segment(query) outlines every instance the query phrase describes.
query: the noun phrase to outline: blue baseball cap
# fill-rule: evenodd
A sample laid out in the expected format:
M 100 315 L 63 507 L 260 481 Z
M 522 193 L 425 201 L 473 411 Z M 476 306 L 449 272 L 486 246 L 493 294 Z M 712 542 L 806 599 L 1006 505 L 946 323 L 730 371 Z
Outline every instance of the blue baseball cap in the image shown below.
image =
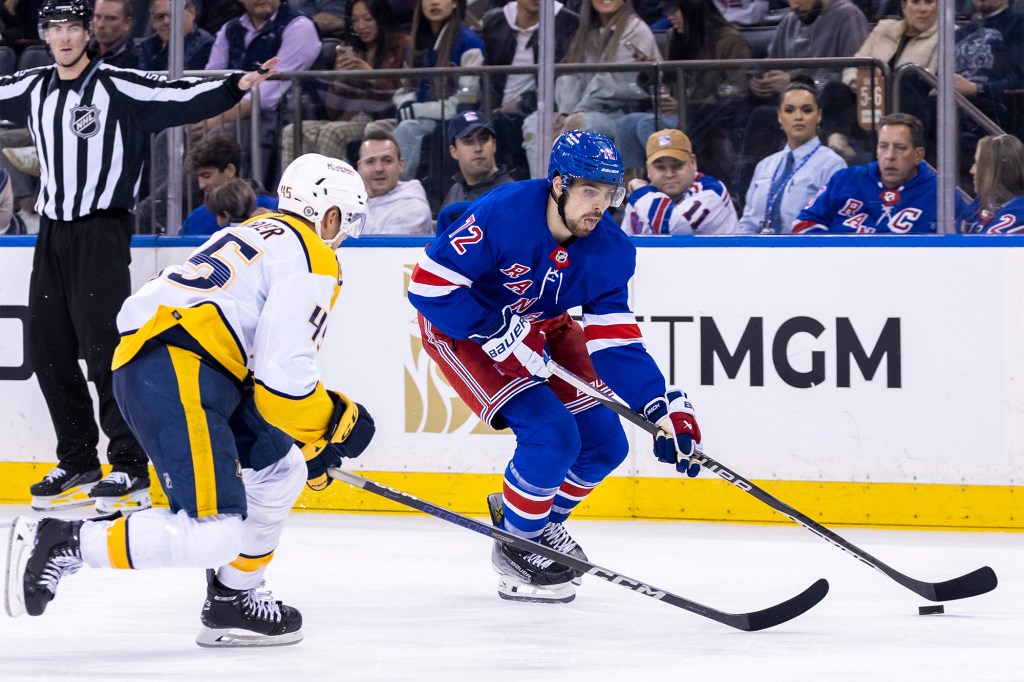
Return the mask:
M 471 110 L 461 112 L 447 122 L 447 127 L 449 144 L 453 146 L 456 139 L 463 139 L 475 133 L 481 129 L 485 129 L 495 136 L 495 131 L 491 124 L 480 111 Z

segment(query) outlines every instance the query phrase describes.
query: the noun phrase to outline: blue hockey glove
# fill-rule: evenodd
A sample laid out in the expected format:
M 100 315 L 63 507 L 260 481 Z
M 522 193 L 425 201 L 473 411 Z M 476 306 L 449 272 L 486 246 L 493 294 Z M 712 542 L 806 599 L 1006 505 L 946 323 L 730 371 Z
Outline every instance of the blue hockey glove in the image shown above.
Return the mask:
M 665 396 L 654 398 L 645 406 L 643 413 L 646 418 L 660 427 L 661 431 L 654 439 L 654 453 L 659 461 L 675 464 L 677 471 L 691 477 L 697 477 L 701 466 L 695 462 L 691 464 L 688 458 L 696 452 L 701 452 L 701 432 L 695 416 L 694 408 L 682 391 L 670 387 Z
M 353 402 L 340 393 L 329 392 L 334 403 L 334 408 L 324 438 L 316 443 L 303 446 L 302 450 L 307 466 L 307 484 L 311 489 L 319 491 L 329 486 L 334 480 L 327 476 L 327 468 L 340 466 L 342 458 L 356 458 L 367 448 L 375 433 L 374 421 L 364 406 Z
M 503 312 L 503 322 L 500 328 L 488 337 L 474 334 L 471 338 L 481 344 L 483 349 L 494 362 L 499 371 L 508 376 L 521 377 L 536 377 L 544 380 L 552 375 L 546 364 L 546 335 L 528 321 L 506 309 Z

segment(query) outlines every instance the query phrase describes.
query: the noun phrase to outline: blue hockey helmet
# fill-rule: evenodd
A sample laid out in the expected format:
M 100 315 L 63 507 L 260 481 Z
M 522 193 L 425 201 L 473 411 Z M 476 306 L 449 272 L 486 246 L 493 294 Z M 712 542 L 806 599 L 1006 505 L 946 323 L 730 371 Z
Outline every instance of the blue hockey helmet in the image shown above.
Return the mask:
M 622 185 L 624 173 L 624 164 L 618 151 L 611 140 L 603 134 L 581 130 L 570 130 L 562 134 L 554 143 L 550 157 L 547 180 L 551 182 L 556 174 L 567 180 L 583 179 L 605 184 Z

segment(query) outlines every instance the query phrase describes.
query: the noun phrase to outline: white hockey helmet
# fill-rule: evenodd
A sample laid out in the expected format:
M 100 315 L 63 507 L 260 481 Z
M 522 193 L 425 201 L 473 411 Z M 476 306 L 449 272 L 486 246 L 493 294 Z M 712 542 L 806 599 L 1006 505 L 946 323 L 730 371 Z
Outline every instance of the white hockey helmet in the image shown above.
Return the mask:
M 347 236 L 358 237 L 364 225 L 367 195 L 362 177 L 346 162 L 319 154 L 309 153 L 294 159 L 283 172 L 278 187 L 279 209 L 313 222 L 316 234 L 334 249 Z M 332 207 L 337 207 L 341 214 L 341 225 L 338 235 L 331 239 L 324 239 L 322 232 L 322 221 Z

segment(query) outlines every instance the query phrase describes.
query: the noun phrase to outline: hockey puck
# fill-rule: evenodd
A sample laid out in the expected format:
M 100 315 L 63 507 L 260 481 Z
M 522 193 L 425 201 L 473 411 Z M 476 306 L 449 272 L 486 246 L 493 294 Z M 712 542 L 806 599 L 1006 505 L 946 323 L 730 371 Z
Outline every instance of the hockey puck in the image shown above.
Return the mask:
M 921 606 L 918 610 L 920 615 L 944 614 L 944 606 L 940 604 L 941 605 L 935 605 Z

